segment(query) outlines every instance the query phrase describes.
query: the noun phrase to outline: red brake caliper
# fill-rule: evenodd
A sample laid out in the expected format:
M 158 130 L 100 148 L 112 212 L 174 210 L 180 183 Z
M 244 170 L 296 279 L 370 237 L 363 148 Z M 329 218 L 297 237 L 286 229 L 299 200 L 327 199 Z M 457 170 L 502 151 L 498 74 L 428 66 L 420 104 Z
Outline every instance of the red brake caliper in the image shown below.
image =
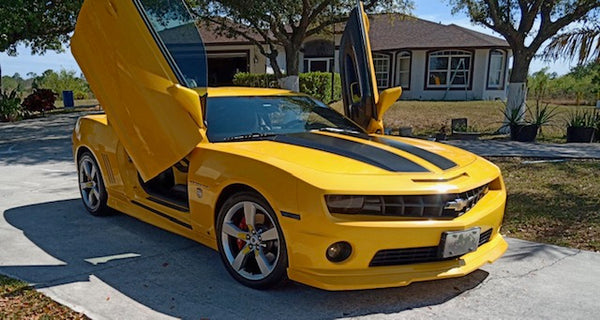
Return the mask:
M 243 217 L 238 225 L 239 228 L 244 231 L 248 231 L 248 228 L 246 222 L 245 217 Z M 247 242 L 241 239 L 237 239 L 237 245 L 239 250 L 241 250 L 245 245 L 246 243 Z

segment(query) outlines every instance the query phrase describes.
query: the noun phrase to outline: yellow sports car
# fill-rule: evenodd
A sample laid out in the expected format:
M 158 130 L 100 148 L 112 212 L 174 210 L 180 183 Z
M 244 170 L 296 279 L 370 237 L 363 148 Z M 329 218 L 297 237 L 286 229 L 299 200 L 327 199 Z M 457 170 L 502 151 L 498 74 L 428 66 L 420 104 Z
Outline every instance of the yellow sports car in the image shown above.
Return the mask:
M 344 116 L 309 96 L 284 90 L 243 88 L 207 88 L 206 51 L 195 24 L 182 0 L 85 0 L 72 41 L 72 51 L 106 114 L 79 118 L 73 133 L 73 150 L 78 169 L 81 196 L 86 209 L 93 215 L 103 215 L 115 209 L 218 250 L 227 271 L 242 284 L 256 288 L 267 288 L 288 278 L 308 285 L 329 290 L 341 290 L 401 286 L 417 281 L 463 276 L 499 258 L 508 247 L 499 232 L 505 207 L 506 191 L 499 169 L 488 161 L 460 149 L 428 141 L 383 135 L 383 113 L 400 97 L 400 87 L 378 93 L 367 32 L 368 21 L 360 3 L 352 12 L 341 41 L 340 58 L 344 105 Z

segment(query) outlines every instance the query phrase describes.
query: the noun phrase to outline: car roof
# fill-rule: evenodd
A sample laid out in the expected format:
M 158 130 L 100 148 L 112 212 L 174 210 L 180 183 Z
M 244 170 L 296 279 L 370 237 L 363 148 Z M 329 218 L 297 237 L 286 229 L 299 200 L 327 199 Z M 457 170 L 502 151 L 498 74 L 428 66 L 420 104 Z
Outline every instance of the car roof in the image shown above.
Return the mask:
M 208 97 L 224 97 L 247 96 L 263 96 L 286 95 L 303 95 L 303 94 L 287 90 L 281 89 L 262 88 L 244 87 L 208 87 Z

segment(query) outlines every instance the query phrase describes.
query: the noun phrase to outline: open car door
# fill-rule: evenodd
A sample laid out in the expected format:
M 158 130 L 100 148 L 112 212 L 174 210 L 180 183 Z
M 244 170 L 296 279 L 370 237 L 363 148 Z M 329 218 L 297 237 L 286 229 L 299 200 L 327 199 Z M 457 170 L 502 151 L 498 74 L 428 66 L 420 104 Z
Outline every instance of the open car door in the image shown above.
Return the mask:
M 370 133 L 383 133 L 383 114 L 400 96 L 402 88 L 393 88 L 382 92 L 381 100 L 378 91 L 368 31 L 369 27 L 369 21 L 361 1 L 358 1 L 357 7 L 352 10 L 341 39 L 339 58 L 344 108 L 344 114 Z
M 93 91 L 106 113 L 109 122 L 130 156 L 144 181 L 149 180 L 188 155 L 202 139 L 201 130 L 203 126 L 201 98 L 206 96 L 207 78 L 207 67 L 205 47 L 193 19 L 182 0 L 85 0 L 79 16 L 74 35 L 71 42 L 72 51 Z

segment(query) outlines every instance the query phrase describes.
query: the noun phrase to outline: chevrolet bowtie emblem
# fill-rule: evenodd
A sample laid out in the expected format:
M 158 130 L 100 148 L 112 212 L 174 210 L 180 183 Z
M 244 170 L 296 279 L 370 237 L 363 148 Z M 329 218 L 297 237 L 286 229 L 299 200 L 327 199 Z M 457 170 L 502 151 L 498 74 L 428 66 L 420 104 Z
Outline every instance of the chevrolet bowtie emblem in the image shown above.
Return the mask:
M 444 209 L 448 209 L 458 211 L 458 212 L 462 211 L 469 206 L 469 205 L 471 198 L 467 199 L 456 198 L 455 200 L 447 202 L 444 208 Z

